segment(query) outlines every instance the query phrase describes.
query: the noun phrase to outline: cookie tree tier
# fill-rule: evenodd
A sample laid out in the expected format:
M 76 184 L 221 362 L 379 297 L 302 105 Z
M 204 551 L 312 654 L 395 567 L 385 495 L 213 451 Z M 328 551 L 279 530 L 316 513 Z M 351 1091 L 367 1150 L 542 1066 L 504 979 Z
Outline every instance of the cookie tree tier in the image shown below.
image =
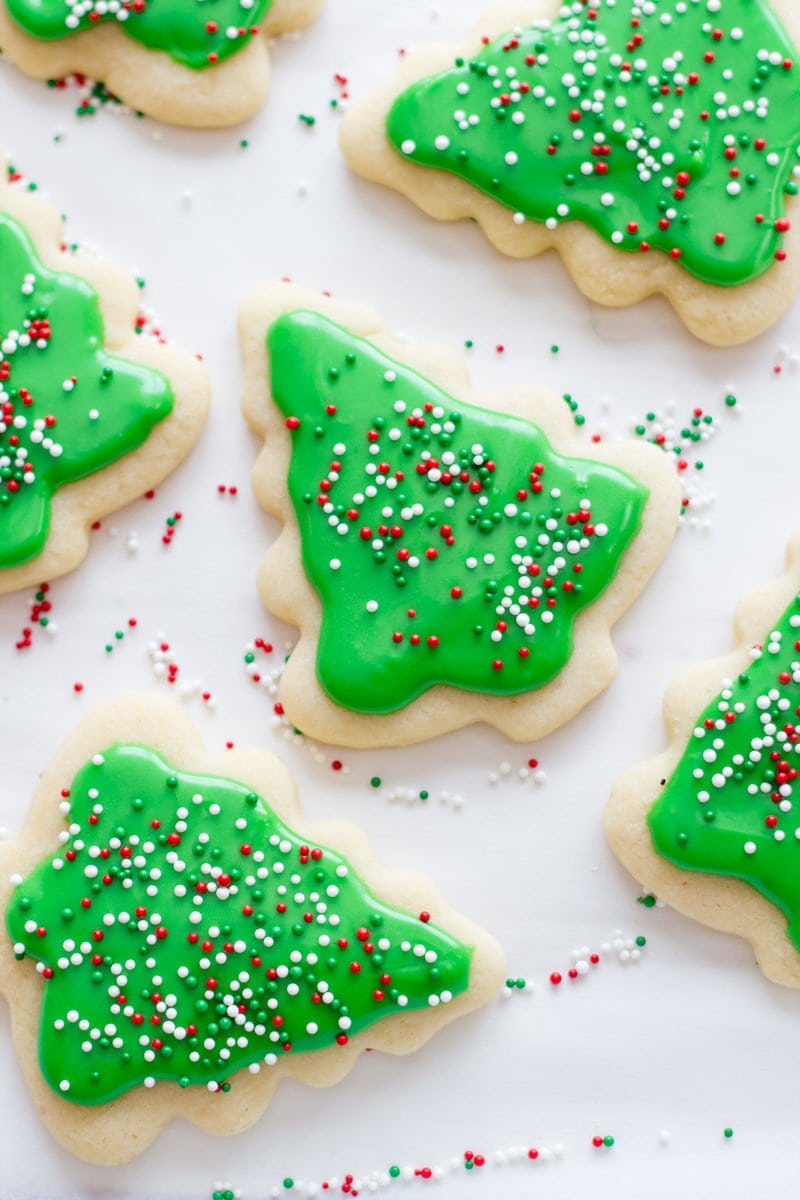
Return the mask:
M 301 537 L 304 568 L 323 605 L 317 663 L 319 682 L 334 702 L 359 713 L 393 713 L 438 683 L 497 696 L 514 696 L 538 688 L 556 677 L 571 657 L 574 618 L 604 592 L 640 525 L 648 490 L 615 466 L 557 454 L 533 422 L 457 401 L 426 378 L 316 312 L 295 311 L 278 318 L 267 332 L 272 394 L 291 432 L 292 453 L 288 482 Z
M 7 909 L 7 924 L 17 957 L 35 957 L 44 985 L 39 1042 L 41 1071 L 52 1088 L 76 1104 L 99 1105 L 136 1086 L 153 1087 L 158 1079 L 228 1091 L 228 1076 L 246 1065 L 254 1073 L 300 1053 L 347 1046 L 349 1039 L 387 1015 L 446 1004 L 469 986 L 471 950 L 427 920 L 387 906 L 354 874 L 341 854 L 305 842 L 273 814 L 266 799 L 233 780 L 178 771 L 148 746 L 116 744 L 86 764 L 74 779 L 63 806 L 67 828 L 61 847 L 18 884 Z
M 663 251 L 701 281 L 730 287 L 754 279 L 784 257 L 783 236 L 789 227 L 784 208 L 786 192 L 795 194 L 800 132 L 800 84 L 796 50 L 766 0 L 722 0 L 712 5 L 692 0 L 667 0 L 646 4 L 625 0 L 564 3 L 556 19 L 513 29 L 469 60 L 457 59 L 452 69 L 414 83 L 395 100 L 387 119 L 387 134 L 396 151 L 414 163 L 454 173 L 511 210 L 508 220 L 545 222 L 551 230 L 568 221 L 581 220 L 619 249 L 638 254 Z
M 152 428 L 173 411 L 174 399 L 169 382 L 158 371 L 108 353 L 104 348 L 104 327 L 97 296 L 91 286 L 76 276 L 52 271 L 42 264 L 25 229 L 7 214 L 0 212 L 0 259 L 4 265 L 0 282 L 0 569 L 24 563 L 42 553 L 49 534 L 52 494 L 62 485 L 88 477 L 144 444 Z
M 204 3 L 188 0 L 94 0 L 11 0 L 6 0 L 10 14 L 19 27 L 32 36 L 47 41 L 57 41 L 79 31 L 92 29 L 104 23 L 113 22 L 129 37 L 150 49 L 164 51 L 177 63 L 195 70 L 211 66 L 240 51 L 259 30 L 258 25 L 270 8 L 272 0 L 208 0 Z
M 748 883 L 786 915 L 788 937 L 800 951 L 800 875 L 797 868 L 800 851 L 800 823 L 796 812 L 800 758 L 800 599 L 797 595 L 761 644 L 753 648 L 751 662 L 741 674 L 724 682 L 720 693 L 698 717 L 691 740 L 647 817 L 656 852 L 676 866 L 691 871 L 728 876 Z

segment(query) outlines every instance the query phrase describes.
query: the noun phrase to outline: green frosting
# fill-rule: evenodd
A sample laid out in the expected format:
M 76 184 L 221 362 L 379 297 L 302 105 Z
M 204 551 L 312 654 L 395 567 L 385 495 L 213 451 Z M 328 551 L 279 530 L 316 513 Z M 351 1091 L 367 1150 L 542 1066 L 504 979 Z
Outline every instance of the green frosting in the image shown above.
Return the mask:
M 26 231 L 7 214 L 0 212 L 0 461 L 0 569 L 29 561 L 41 553 L 49 535 L 52 496 L 58 487 L 91 475 L 142 445 L 153 427 L 173 410 L 174 398 L 167 380 L 156 371 L 105 352 L 103 323 L 95 291 L 77 276 L 50 271 L 39 260 Z
M 6 0 L 10 15 L 25 32 L 44 41 L 61 40 L 78 31 L 92 28 L 104 22 L 114 22 L 125 34 L 148 48 L 165 52 L 176 62 L 186 67 L 198 70 L 229 58 L 247 45 L 273 0 Z
M 800 824 L 797 807 L 797 784 L 800 747 L 800 597 L 796 597 L 760 646 L 753 648 L 751 664 L 736 678 L 723 681 L 722 690 L 698 718 L 691 742 L 650 810 L 648 822 L 656 852 L 676 866 L 693 871 L 731 877 L 747 883 L 774 904 L 788 917 L 787 935 L 800 951 Z
M 571 656 L 574 618 L 606 589 L 639 526 L 648 491 L 625 473 L 607 465 L 557 455 L 538 426 L 526 420 L 462 403 L 369 343 L 313 312 L 293 312 L 278 318 L 267 334 L 272 394 L 293 433 L 288 483 L 299 526 L 305 571 L 323 603 L 317 665 L 320 684 L 338 705 L 364 713 L 388 713 L 403 707 L 436 683 L 505 697 L 528 692 L 554 679 Z
M 386 1015 L 445 1004 L 468 987 L 471 950 L 419 916 L 392 909 L 372 894 L 339 854 L 304 841 L 276 817 L 266 801 L 239 782 L 175 770 L 149 746 L 114 745 L 81 768 L 69 791 L 68 834 L 57 852 L 36 867 L 14 892 L 5 916 L 16 955 L 34 957 L 44 978 L 39 1047 L 42 1076 L 66 1099 L 85 1105 L 101 1104 L 136 1086 L 167 1080 L 228 1091 L 227 1076 L 246 1066 L 256 1072 L 292 1054 L 339 1046 Z
M 455 173 L 511 210 L 518 225 L 530 219 L 552 227 L 580 219 L 616 247 L 629 252 L 664 251 L 700 280 L 727 287 L 758 277 L 783 255 L 784 193 L 794 194 L 800 131 L 800 91 L 795 48 L 765 0 L 719 0 L 713 6 L 698 0 L 667 0 L 646 4 L 624 0 L 562 4 L 558 18 L 512 30 L 468 60 L 457 59 L 454 68 L 411 85 L 395 102 L 386 120 L 389 142 L 411 162 Z

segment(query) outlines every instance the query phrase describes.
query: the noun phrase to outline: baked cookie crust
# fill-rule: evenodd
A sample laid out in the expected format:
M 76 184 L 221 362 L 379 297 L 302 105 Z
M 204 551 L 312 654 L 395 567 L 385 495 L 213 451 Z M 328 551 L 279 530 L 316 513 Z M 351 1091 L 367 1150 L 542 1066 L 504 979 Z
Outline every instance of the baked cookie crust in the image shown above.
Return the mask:
M 379 864 L 360 830 L 344 821 L 310 822 L 302 816 L 292 780 L 282 762 L 263 750 L 238 748 L 216 755 L 208 754 L 195 728 L 181 708 L 149 692 L 125 694 L 91 712 L 66 740 L 42 775 L 27 820 L 18 836 L 0 846 L 0 911 L 5 912 L 15 884 L 58 847 L 65 820 L 59 807 L 63 790 L 92 757 L 119 743 L 152 747 L 176 770 L 239 781 L 265 799 L 271 810 L 299 836 L 343 855 L 366 886 L 386 904 L 414 915 L 427 910 L 437 926 L 472 949 L 468 989 L 439 1007 L 394 1012 L 350 1039 L 348 1044 L 280 1057 L 276 1064 L 253 1075 L 246 1069 L 235 1072 L 231 1092 L 213 1093 L 201 1085 L 181 1089 L 177 1083 L 160 1081 L 150 1088 L 139 1087 L 103 1105 L 87 1107 L 62 1098 L 45 1082 L 38 1065 L 39 1019 L 44 990 L 41 978 L 30 959 L 15 960 L 6 931 L 0 932 L 0 990 L 10 1005 L 14 1043 L 36 1109 L 54 1137 L 76 1155 L 92 1163 L 121 1164 L 141 1154 L 171 1120 L 180 1116 L 208 1134 L 233 1134 L 249 1128 L 261 1117 L 282 1078 L 292 1077 L 314 1087 L 328 1087 L 344 1077 L 367 1047 L 395 1055 L 415 1051 L 448 1022 L 477 1008 L 497 993 L 504 976 L 504 957 L 497 943 L 477 926 L 453 910 L 424 876 L 410 871 L 387 870 Z
M 243 415 L 265 444 L 253 471 L 253 489 L 262 506 L 283 521 L 283 530 L 259 569 L 258 587 L 266 607 L 277 616 L 300 629 L 300 637 L 282 676 L 281 697 L 286 713 L 299 729 L 318 740 L 353 747 L 400 746 L 415 743 L 478 722 L 488 723 L 518 742 L 542 737 L 567 721 L 605 688 L 616 673 L 616 657 L 609 630 L 645 586 L 671 544 L 680 512 L 680 490 L 676 473 L 662 452 L 641 442 L 611 442 L 596 446 L 578 445 L 566 406 L 550 393 L 531 387 L 473 396 L 462 360 L 447 348 L 403 343 L 387 332 L 379 318 L 364 307 L 332 300 L 288 283 L 260 288 L 245 301 L 240 314 L 240 332 L 245 364 Z M 265 333 L 281 314 L 301 309 L 320 313 L 357 335 L 368 339 L 392 358 L 418 372 L 457 399 L 526 418 L 538 424 L 557 453 L 617 466 L 650 489 L 642 523 L 605 592 L 576 617 L 573 652 L 566 666 L 553 681 L 523 696 L 503 697 L 463 691 L 447 685 L 434 685 L 405 707 L 390 714 L 366 714 L 348 710 L 333 702 L 317 681 L 316 660 L 322 613 L 320 599 L 303 570 L 299 529 L 286 481 L 292 441 L 283 416 L 270 400 L 270 368 Z
M 711 285 L 693 276 L 663 253 L 636 255 L 617 250 L 592 229 L 576 220 L 560 223 L 554 230 L 532 220 L 516 225 L 510 210 L 457 175 L 409 162 L 391 146 L 386 134 L 386 119 L 393 102 L 410 84 L 451 68 L 457 55 L 469 59 L 478 53 L 485 38 L 491 41 L 512 29 L 536 20 L 554 20 L 560 8 L 553 0 L 501 0 L 486 11 L 463 45 L 430 45 L 408 54 L 397 73 L 370 96 L 349 108 L 341 127 L 341 147 L 350 166 L 361 176 L 400 192 L 427 214 L 441 221 L 475 220 L 492 243 L 505 255 L 525 259 L 555 248 L 580 292 L 596 303 L 615 308 L 635 304 L 654 294 L 664 295 L 693 335 L 715 346 L 729 346 L 752 340 L 770 327 L 786 312 L 800 287 L 800 232 L 796 220 L 800 207 L 796 196 L 786 196 L 786 213 L 793 223 L 785 238 L 786 261 L 752 281 L 731 287 Z M 800 7 L 791 0 L 773 0 L 773 7 L 796 46 L 800 46 Z

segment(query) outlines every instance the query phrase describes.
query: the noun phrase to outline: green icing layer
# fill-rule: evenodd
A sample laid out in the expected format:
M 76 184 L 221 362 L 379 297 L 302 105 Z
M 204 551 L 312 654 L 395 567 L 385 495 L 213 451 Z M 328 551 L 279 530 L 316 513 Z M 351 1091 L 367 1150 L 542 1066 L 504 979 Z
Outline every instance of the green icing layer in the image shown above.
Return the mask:
M 656 852 L 680 868 L 736 878 L 756 889 L 788 917 L 787 934 L 800 951 L 800 822 L 797 810 L 797 784 L 800 747 L 800 599 L 796 597 L 765 639 L 763 645 L 753 649 L 751 664 L 735 679 L 723 681 L 722 690 L 698 718 L 692 739 L 647 818 Z
M 78 31 L 90 29 L 104 22 L 113 22 L 130 37 L 148 48 L 165 52 L 176 62 L 191 69 L 200 70 L 230 57 L 246 46 L 271 5 L 272 0 L 6 0 L 10 15 L 25 32 L 44 41 L 61 40 Z
M 50 271 L 39 260 L 26 231 L 7 214 L 0 212 L 0 503 L 0 569 L 29 561 L 41 553 L 49 535 L 52 494 L 61 486 L 93 474 L 142 445 L 153 427 L 173 410 L 174 398 L 167 380 L 156 371 L 105 352 L 103 323 L 95 291 L 77 276 Z
M 767 3 L 757 0 L 661 0 L 657 3 L 596 0 L 562 5 L 558 19 L 513 30 L 452 69 L 411 85 L 395 102 L 386 120 L 389 141 L 408 161 L 455 173 L 511 210 L 517 223 L 530 219 L 554 228 L 570 219 L 585 222 L 610 243 L 628 252 L 664 251 L 700 280 L 729 287 L 758 277 L 783 255 L 784 194 L 794 194 L 800 131 L 800 82 L 794 61 L 797 52 Z
M 337 704 L 364 713 L 387 713 L 402 708 L 435 683 L 501 696 L 520 695 L 553 680 L 570 659 L 574 618 L 606 589 L 639 527 L 648 491 L 626 474 L 610 466 L 556 454 L 536 424 L 462 403 L 369 343 L 313 312 L 292 312 L 276 320 L 267 334 L 272 394 L 293 433 L 288 483 L 300 531 L 305 572 L 321 598 L 323 613 L 317 664 L 320 684 Z
M 388 1014 L 445 1004 L 468 987 L 471 950 L 419 916 L 392 909 L 371 893 L 338 853 L 306 843 L 273 814 L 266 798 L 231 780 L 173 770 L 152 748 L 117 744 L 91 760 L 76 776 L 69 794 L 68 835 L 59 850 L 35 868 L 14 892 L 5 917 L 16 955 L 36 958 L 44 981 L 40 1031 L 40 1066 L 47 1083 L 67 1099 L 85 1105 L 101 1104 L 134 1087 L 164 1080 L 228 1091 L 227 1076 L 247 1065 L 253 1072 L 273 1065 L 287 1055 L 342 1045 Z

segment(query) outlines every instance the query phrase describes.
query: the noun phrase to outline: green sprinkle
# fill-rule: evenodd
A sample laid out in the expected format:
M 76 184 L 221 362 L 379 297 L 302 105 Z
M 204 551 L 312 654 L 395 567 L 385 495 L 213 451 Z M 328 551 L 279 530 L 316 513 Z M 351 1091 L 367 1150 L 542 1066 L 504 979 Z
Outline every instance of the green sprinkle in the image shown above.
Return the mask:
M 298 115 L 298 119 L 309 127 L 315 126 L 316 121 L 316 117 L 308 114 L 300 113 Z
M 464 343 L 466 348 L 469 349 L 473 348 L 474 344 L 473 340 L 471 339 L 466 339 L 465 343 Z
M 283 1187 L 287 1190 L 291 1190 L 294 1185 L 294 1180 L 290 1177 L 286 1177 L 283 1181 Z
M 577 426 L 582 426 L 587 418 L 578 412 L 579 406 L 577 401 L 569 393 L 565 393 L 562 398 L 567 404 L 574 416 L 574 421 Z M 557 351 L 558 347 L 552 348 Z
M 610 1135 L 606 1135 L 603 1139 L 603 1145 L 609 1148 L 613 1146 L 615 1142 L 614 1137 Z
M 394 1165 L 389 1168 L 388 1174 L 393 1178 L 399 1177 L 401 1170 L 399 1166 Z
M 419 794 L 421 800 L 427 800 L 429 797 L 429 793 L 426 789 L 422 789 Z
M 638 935 L 635 940 L 638 947 L 643 947 L 647 944 L 647 939 L 642 935 Z
M 637 898 L 637 902 L 648 908 L 653 908 L 656 904 L 656 897 L 651 893 Z
M 381 778 L 378 776 L 373 776 L 370 781 L 371 787 L 376 788 L 380 787 L 382 782 Z
M 727 1139 L 731 1139 L 734 1134 L 734 1130 L 730 1127 L 726 1127 L 723 1131 L 724 1137 Z
M 246 138 L 242 138 L 239 143 L 241 149 L 249 147 L 249 140 Z
M 556 344 L 552 344 L 550 348 L 551 352 L 551 353 L 556 354 L 559 352 L 560 347 Z
M 725 403 L 727 407 L 732 408 L 736 406 L 737 402 L 737 397 L 732 394 L 728 394 L 725 398 Z

